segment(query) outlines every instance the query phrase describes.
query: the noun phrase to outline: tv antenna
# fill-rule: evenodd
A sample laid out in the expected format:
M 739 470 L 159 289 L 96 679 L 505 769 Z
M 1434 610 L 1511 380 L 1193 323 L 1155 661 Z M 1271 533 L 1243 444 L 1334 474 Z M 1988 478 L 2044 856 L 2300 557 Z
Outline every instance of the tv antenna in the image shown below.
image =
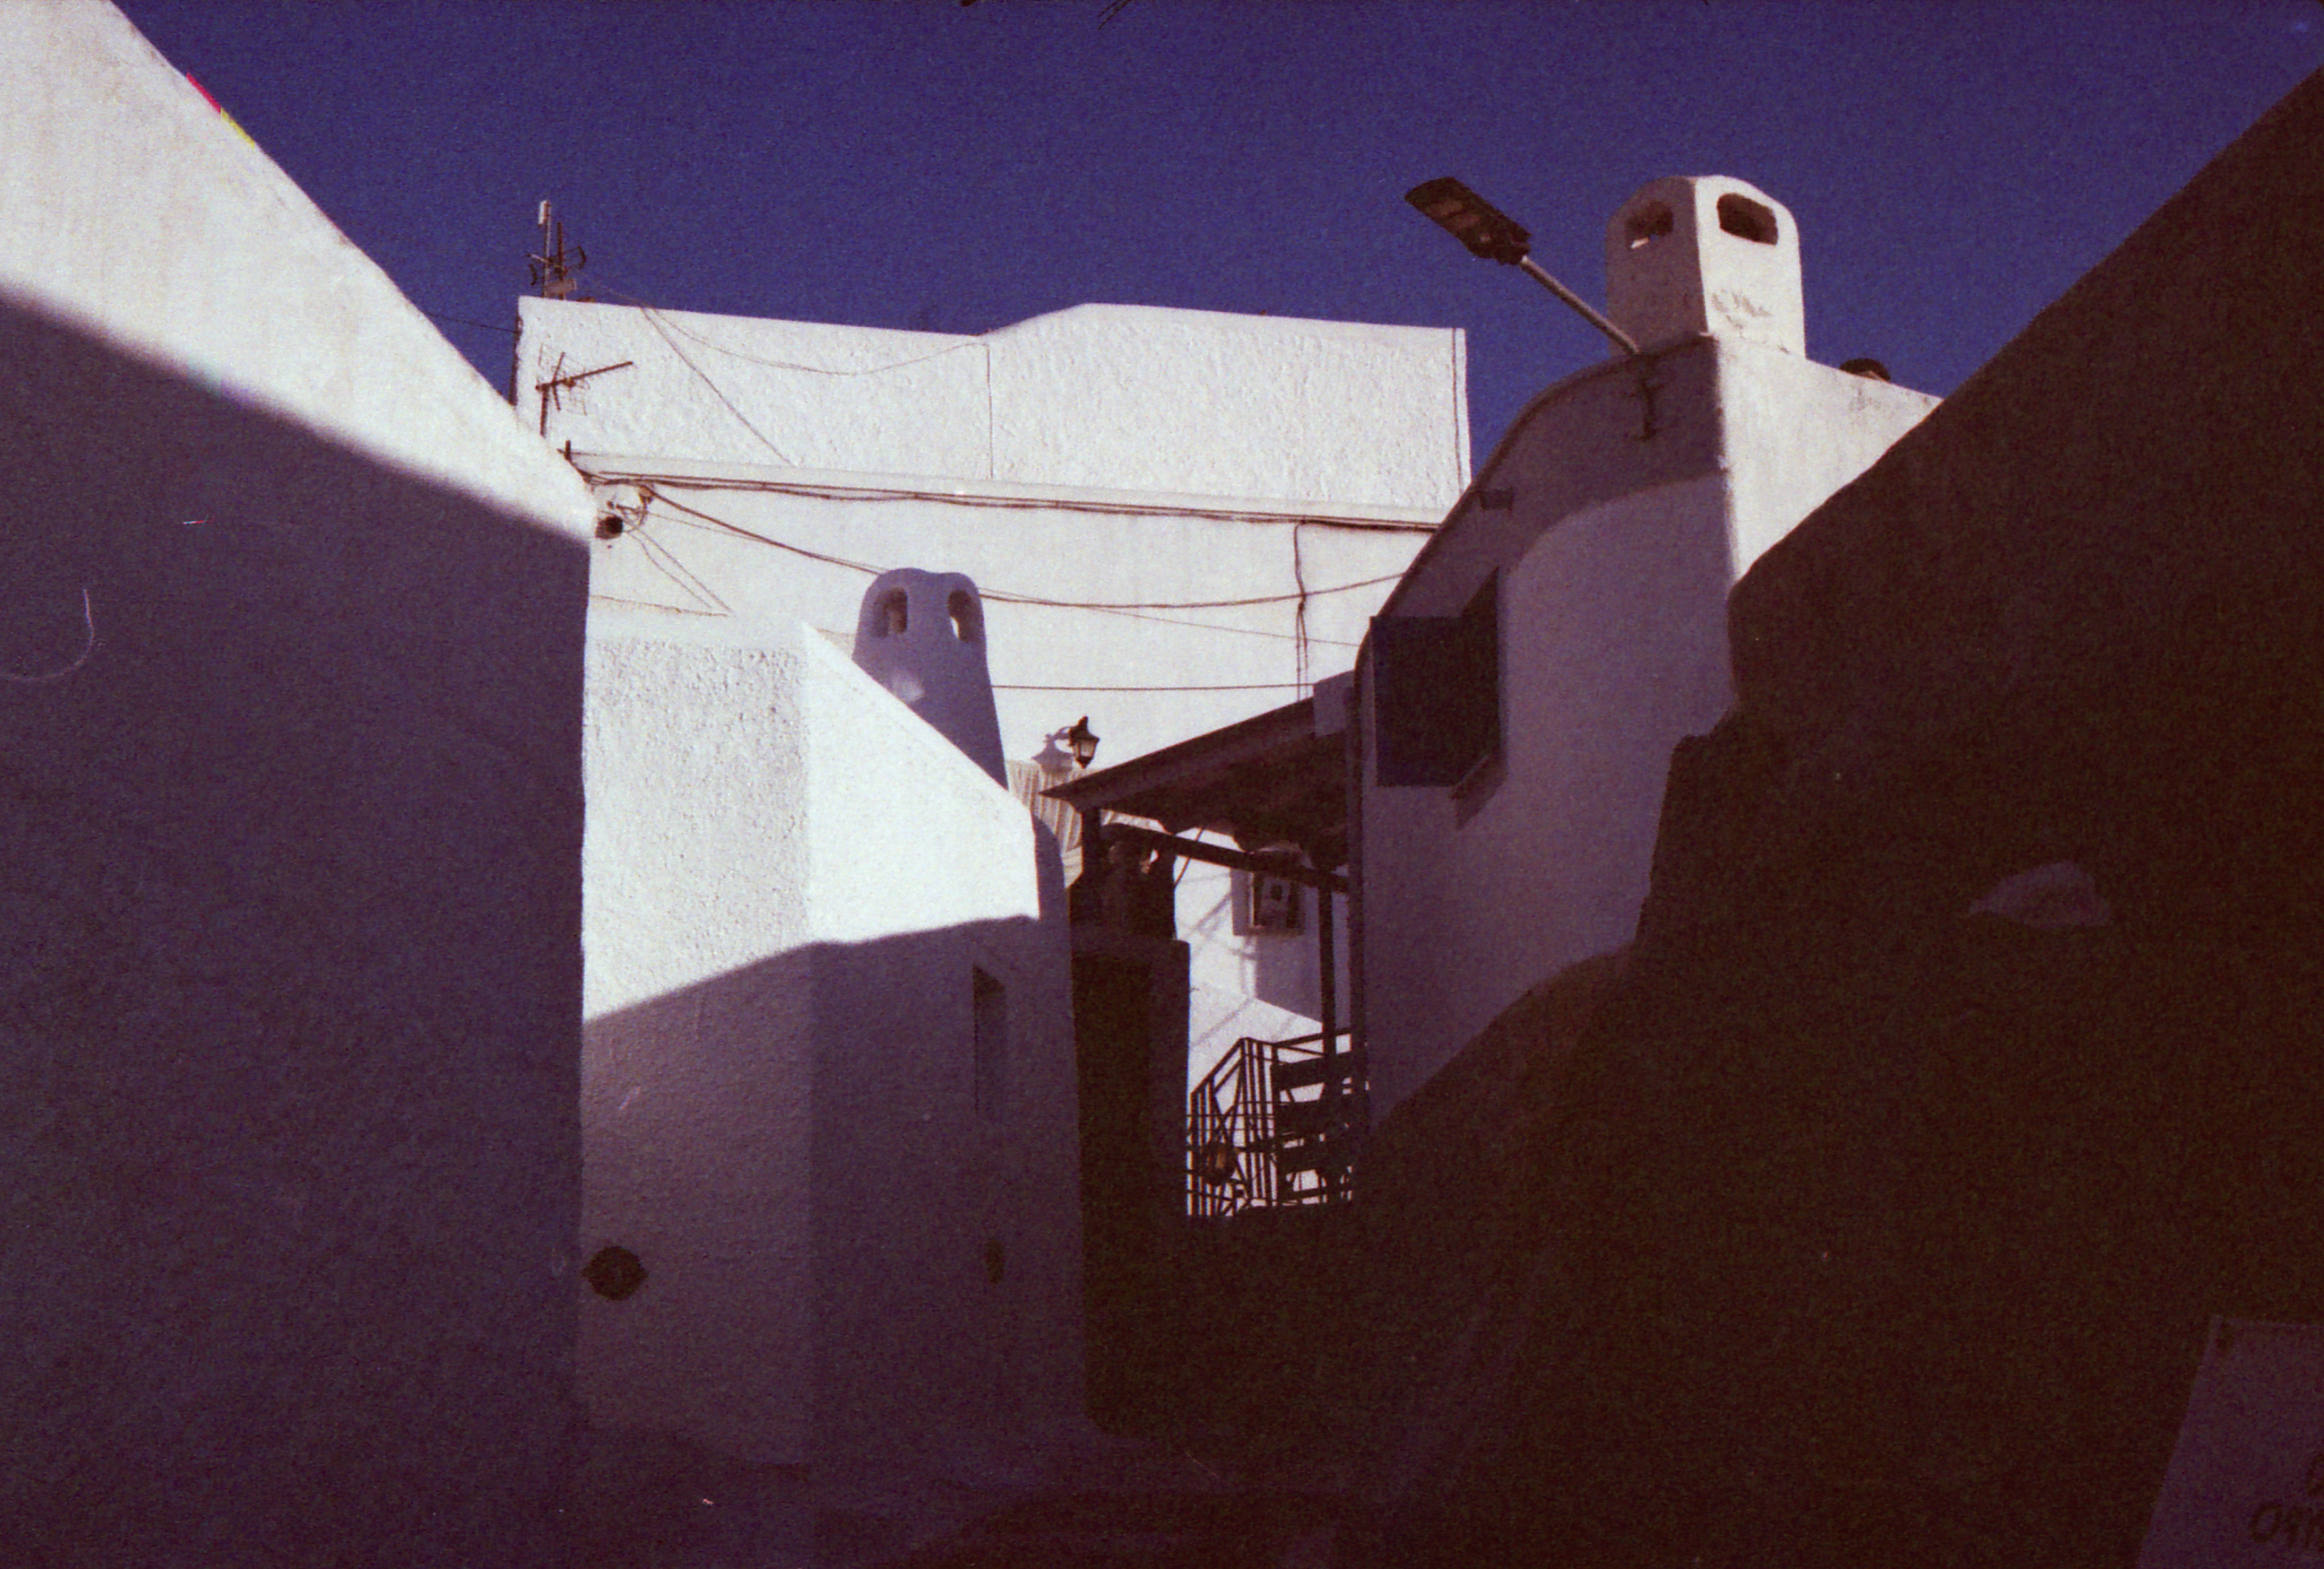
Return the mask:
M 529 256 L 531 284 L 539 289 L 543 298 L 559 299 L 573 298 L 579 285 L 579 271 L 586 263 L 586 251 L 576 245 L 568 253 L 562 220 L 554 216 L 551 203 L 545 199 L 540 202 L 538 218 L 540 234 L 540 252 Z

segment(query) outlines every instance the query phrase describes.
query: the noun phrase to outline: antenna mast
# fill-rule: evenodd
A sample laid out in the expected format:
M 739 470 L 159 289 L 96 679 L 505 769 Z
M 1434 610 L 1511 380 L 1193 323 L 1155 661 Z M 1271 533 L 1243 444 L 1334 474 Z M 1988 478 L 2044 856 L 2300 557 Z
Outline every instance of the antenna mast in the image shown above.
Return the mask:
M 554 216 L 550 201 L 544 199 L 540 203 L 538 219 L 540 234 L 540 252 L 529 256 L 531 284 L 539 289 L 543 298 L 559 299 L 573 298 L 579 284 L 578 271 L 586 264 L 586 251 L 576 245 L 568 254 L 562 221 Z

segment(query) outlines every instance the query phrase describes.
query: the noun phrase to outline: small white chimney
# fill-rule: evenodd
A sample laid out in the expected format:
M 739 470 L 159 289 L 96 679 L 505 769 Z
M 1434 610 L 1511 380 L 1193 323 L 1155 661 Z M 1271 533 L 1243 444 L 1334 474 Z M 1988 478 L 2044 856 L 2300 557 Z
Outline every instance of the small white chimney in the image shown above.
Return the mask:
M 1646 186 L 1621 206 L 1609 225 L 1606 242 L 1609 317 L 1648 350 L 1701 333 L 1767 345 L 1805 357 L 1804 310 L 1798 236 L 1793 216 L 1780 204 L 1743 180 L 1719 176 L 1663 178 Z
M 898 568 L 877 576 L 862 601 L 853 655 L 855 664 L 913 710 L 1005 787 L 1007 780 L 988 665 L 982 601 L 973 582 L 964 574 Z

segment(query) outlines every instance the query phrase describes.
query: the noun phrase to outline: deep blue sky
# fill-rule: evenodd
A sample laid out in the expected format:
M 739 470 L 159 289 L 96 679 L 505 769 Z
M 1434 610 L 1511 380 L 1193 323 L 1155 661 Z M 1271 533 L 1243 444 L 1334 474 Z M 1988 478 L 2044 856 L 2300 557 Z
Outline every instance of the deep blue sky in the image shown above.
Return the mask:
M 423 309 L 486 324 L 511 320 L 539 199 L 552 198 L 589 255 L 588 288 L 677 308 L 971 333 L 1085 300 L 1465 326 L 1478 460 L 1529 395 L 1603 352 L 1593 332 L 1515 271 L 1470 258 L 1399 199 L 1419 179 L 1455 172 L 1534 230 L 1536 258 L 1590 298 L 1602 298 L 1602 223 L 1629 191 L 1663 173 L 1726 172 L 1755 182 L 1794 210 L 1804 242 L 1811 353 L 1827 362 L 1870 353 L 1910 386 L 1947 392 L 2324 57 L 2324 7 L 2312 0 L 2171 0 L 2102 5 L 1844 0 L 1133 0 L 1108 23 L 1106 0 L 380 1 L 254 5 L 228 0 L 119 0 L 165 56 L 194 76 Z M 446 334 L 501 387 L 508 381 L 508 335 L 445 321 Z

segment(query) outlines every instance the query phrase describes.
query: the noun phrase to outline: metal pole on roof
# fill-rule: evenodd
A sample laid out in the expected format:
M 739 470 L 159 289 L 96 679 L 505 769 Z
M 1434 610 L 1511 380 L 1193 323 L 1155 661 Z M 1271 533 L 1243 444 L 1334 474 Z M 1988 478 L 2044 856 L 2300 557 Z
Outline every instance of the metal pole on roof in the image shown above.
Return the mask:
M 1527 256 L 1519 259 L 1517 266 L 1541 283 L 1561 300 L 1575 310 L 1629 356 L 1637 358 L 1643 352 L 1636 340 L 1588 304 Z
M 1457 238 L 1474 256 L 1519 267 L 1587 320 L 1629 357 L 1640 357 L 1643 352 L 1636 341 L 1530 259 L 1529 232 L 1452 176 L 1425 182 L 1406 193 L 1407 203 Z

